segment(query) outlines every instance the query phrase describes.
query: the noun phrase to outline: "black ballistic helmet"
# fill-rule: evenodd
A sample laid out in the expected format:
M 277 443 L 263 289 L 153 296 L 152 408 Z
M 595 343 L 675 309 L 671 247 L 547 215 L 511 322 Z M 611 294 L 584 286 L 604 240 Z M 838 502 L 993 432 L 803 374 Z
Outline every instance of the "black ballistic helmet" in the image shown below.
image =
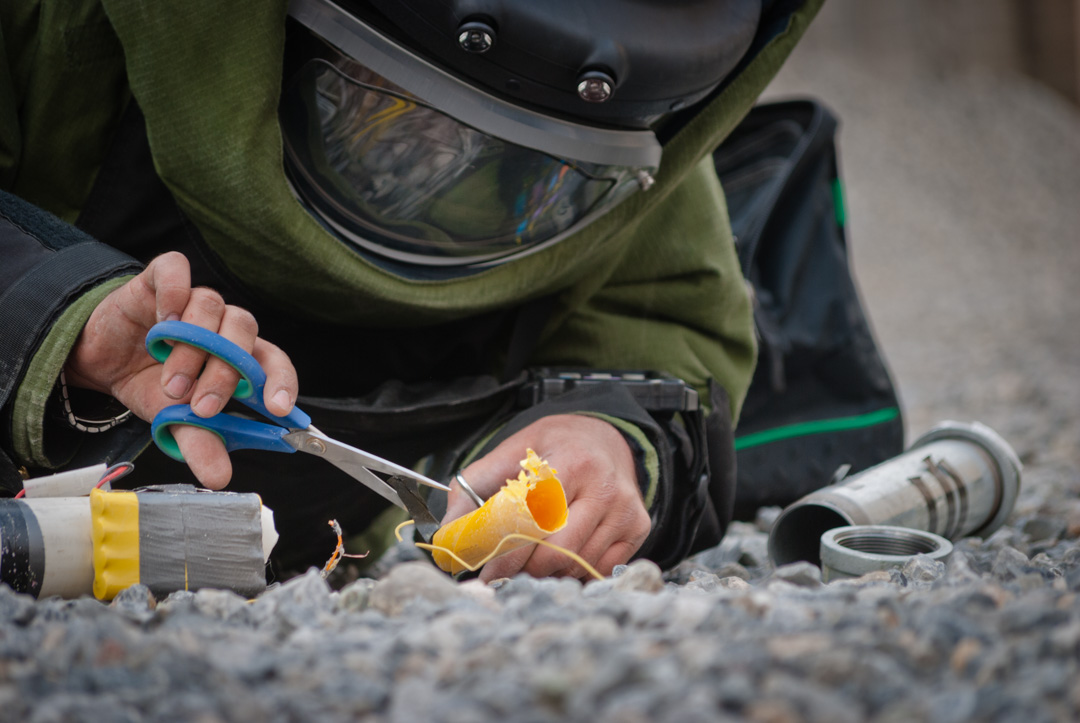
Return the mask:
M 757 30 L 763 0 L 368 0 L 343 0 L 343 7 L 377 23 L 411 47 L 459 75 L 505 98 L 601 123 L 641 128 L 660 116 L 691 105 L 717 86 L 743 57 Z
M 664 115 L 693 104 L 714 89 L 736 65 L 754 37 L 761 8 L 756 0 L 292 0 L 288 14 L 301 27 L 290 26 L 280 115 L 288 178 L 296 195 L 327 229 L 365 254 L 393 263 L 447 269 L 493 265 L 547 247 L 585 226 L 637 190 L 649 189 L 663 152 L 651 127 Z

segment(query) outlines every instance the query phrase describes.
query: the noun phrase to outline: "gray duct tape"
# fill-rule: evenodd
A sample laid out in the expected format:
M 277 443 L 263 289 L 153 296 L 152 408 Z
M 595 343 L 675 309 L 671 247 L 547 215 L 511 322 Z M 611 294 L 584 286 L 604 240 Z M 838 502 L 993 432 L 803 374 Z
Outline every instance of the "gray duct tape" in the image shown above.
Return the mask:
M 258 495 L 207 491 L 173 485 L 151 488 L 139 492 L 140 581 L 156 595 L 166 595 L 174 591 L 207 588 L 228 589 L 246 596 L 254 596 L 266 588 L 260 501 Z

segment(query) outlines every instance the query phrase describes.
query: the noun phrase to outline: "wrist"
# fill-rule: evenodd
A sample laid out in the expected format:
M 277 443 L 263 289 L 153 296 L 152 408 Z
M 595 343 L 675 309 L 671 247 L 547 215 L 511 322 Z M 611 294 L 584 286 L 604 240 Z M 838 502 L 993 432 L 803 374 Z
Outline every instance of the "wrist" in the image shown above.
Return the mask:
M 56 390 L 59 401 L 59 409 L 65 423 L 71 428 L 88 433 L 98 433 L 106 431 L 124 422 L 131 417 L 132 412 L 112 396 L 95 390 L 69 385 L 65 369 L 61 369 Z

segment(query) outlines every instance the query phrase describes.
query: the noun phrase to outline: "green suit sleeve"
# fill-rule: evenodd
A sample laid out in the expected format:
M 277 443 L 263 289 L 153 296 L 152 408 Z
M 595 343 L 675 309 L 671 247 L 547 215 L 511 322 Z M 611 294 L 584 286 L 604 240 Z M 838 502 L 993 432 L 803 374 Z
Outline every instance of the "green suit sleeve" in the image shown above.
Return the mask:
M 70 454 L 64 451 L 59 459 L 50 458 L 46 451 L 46 407 L 62 368 L 83 327 L 96 307 L 111 291 L 127 282 L 132 276 L 121 276 L 109 280 L 91 289 L 76 300 L 60 315 L 32 359 L 15 396 L 12 417 L 12 446 L 18 461 L 28 466 L 47 469 L 55 468 L 66 463 Z

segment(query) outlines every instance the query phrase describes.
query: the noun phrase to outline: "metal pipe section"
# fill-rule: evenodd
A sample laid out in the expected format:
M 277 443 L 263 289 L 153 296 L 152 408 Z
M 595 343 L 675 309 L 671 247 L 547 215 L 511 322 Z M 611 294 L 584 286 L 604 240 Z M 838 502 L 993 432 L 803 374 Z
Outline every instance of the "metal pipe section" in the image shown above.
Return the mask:
M 886 525 L 923 530 L 954 541 L 966 536 L 987 536 L 1002 525 L 1013 509 L 1019 490 L 1022 465 L 1014 451 L 996 432 L 982 424 L 944 421 L 914 442 L 906 453 L 806 496 L 787 507 L 775 521 L 769 537 L 769 554 L 776 566 L 802 560 L 821 565 L 820 536 L 833 528 L 851 525 Z

